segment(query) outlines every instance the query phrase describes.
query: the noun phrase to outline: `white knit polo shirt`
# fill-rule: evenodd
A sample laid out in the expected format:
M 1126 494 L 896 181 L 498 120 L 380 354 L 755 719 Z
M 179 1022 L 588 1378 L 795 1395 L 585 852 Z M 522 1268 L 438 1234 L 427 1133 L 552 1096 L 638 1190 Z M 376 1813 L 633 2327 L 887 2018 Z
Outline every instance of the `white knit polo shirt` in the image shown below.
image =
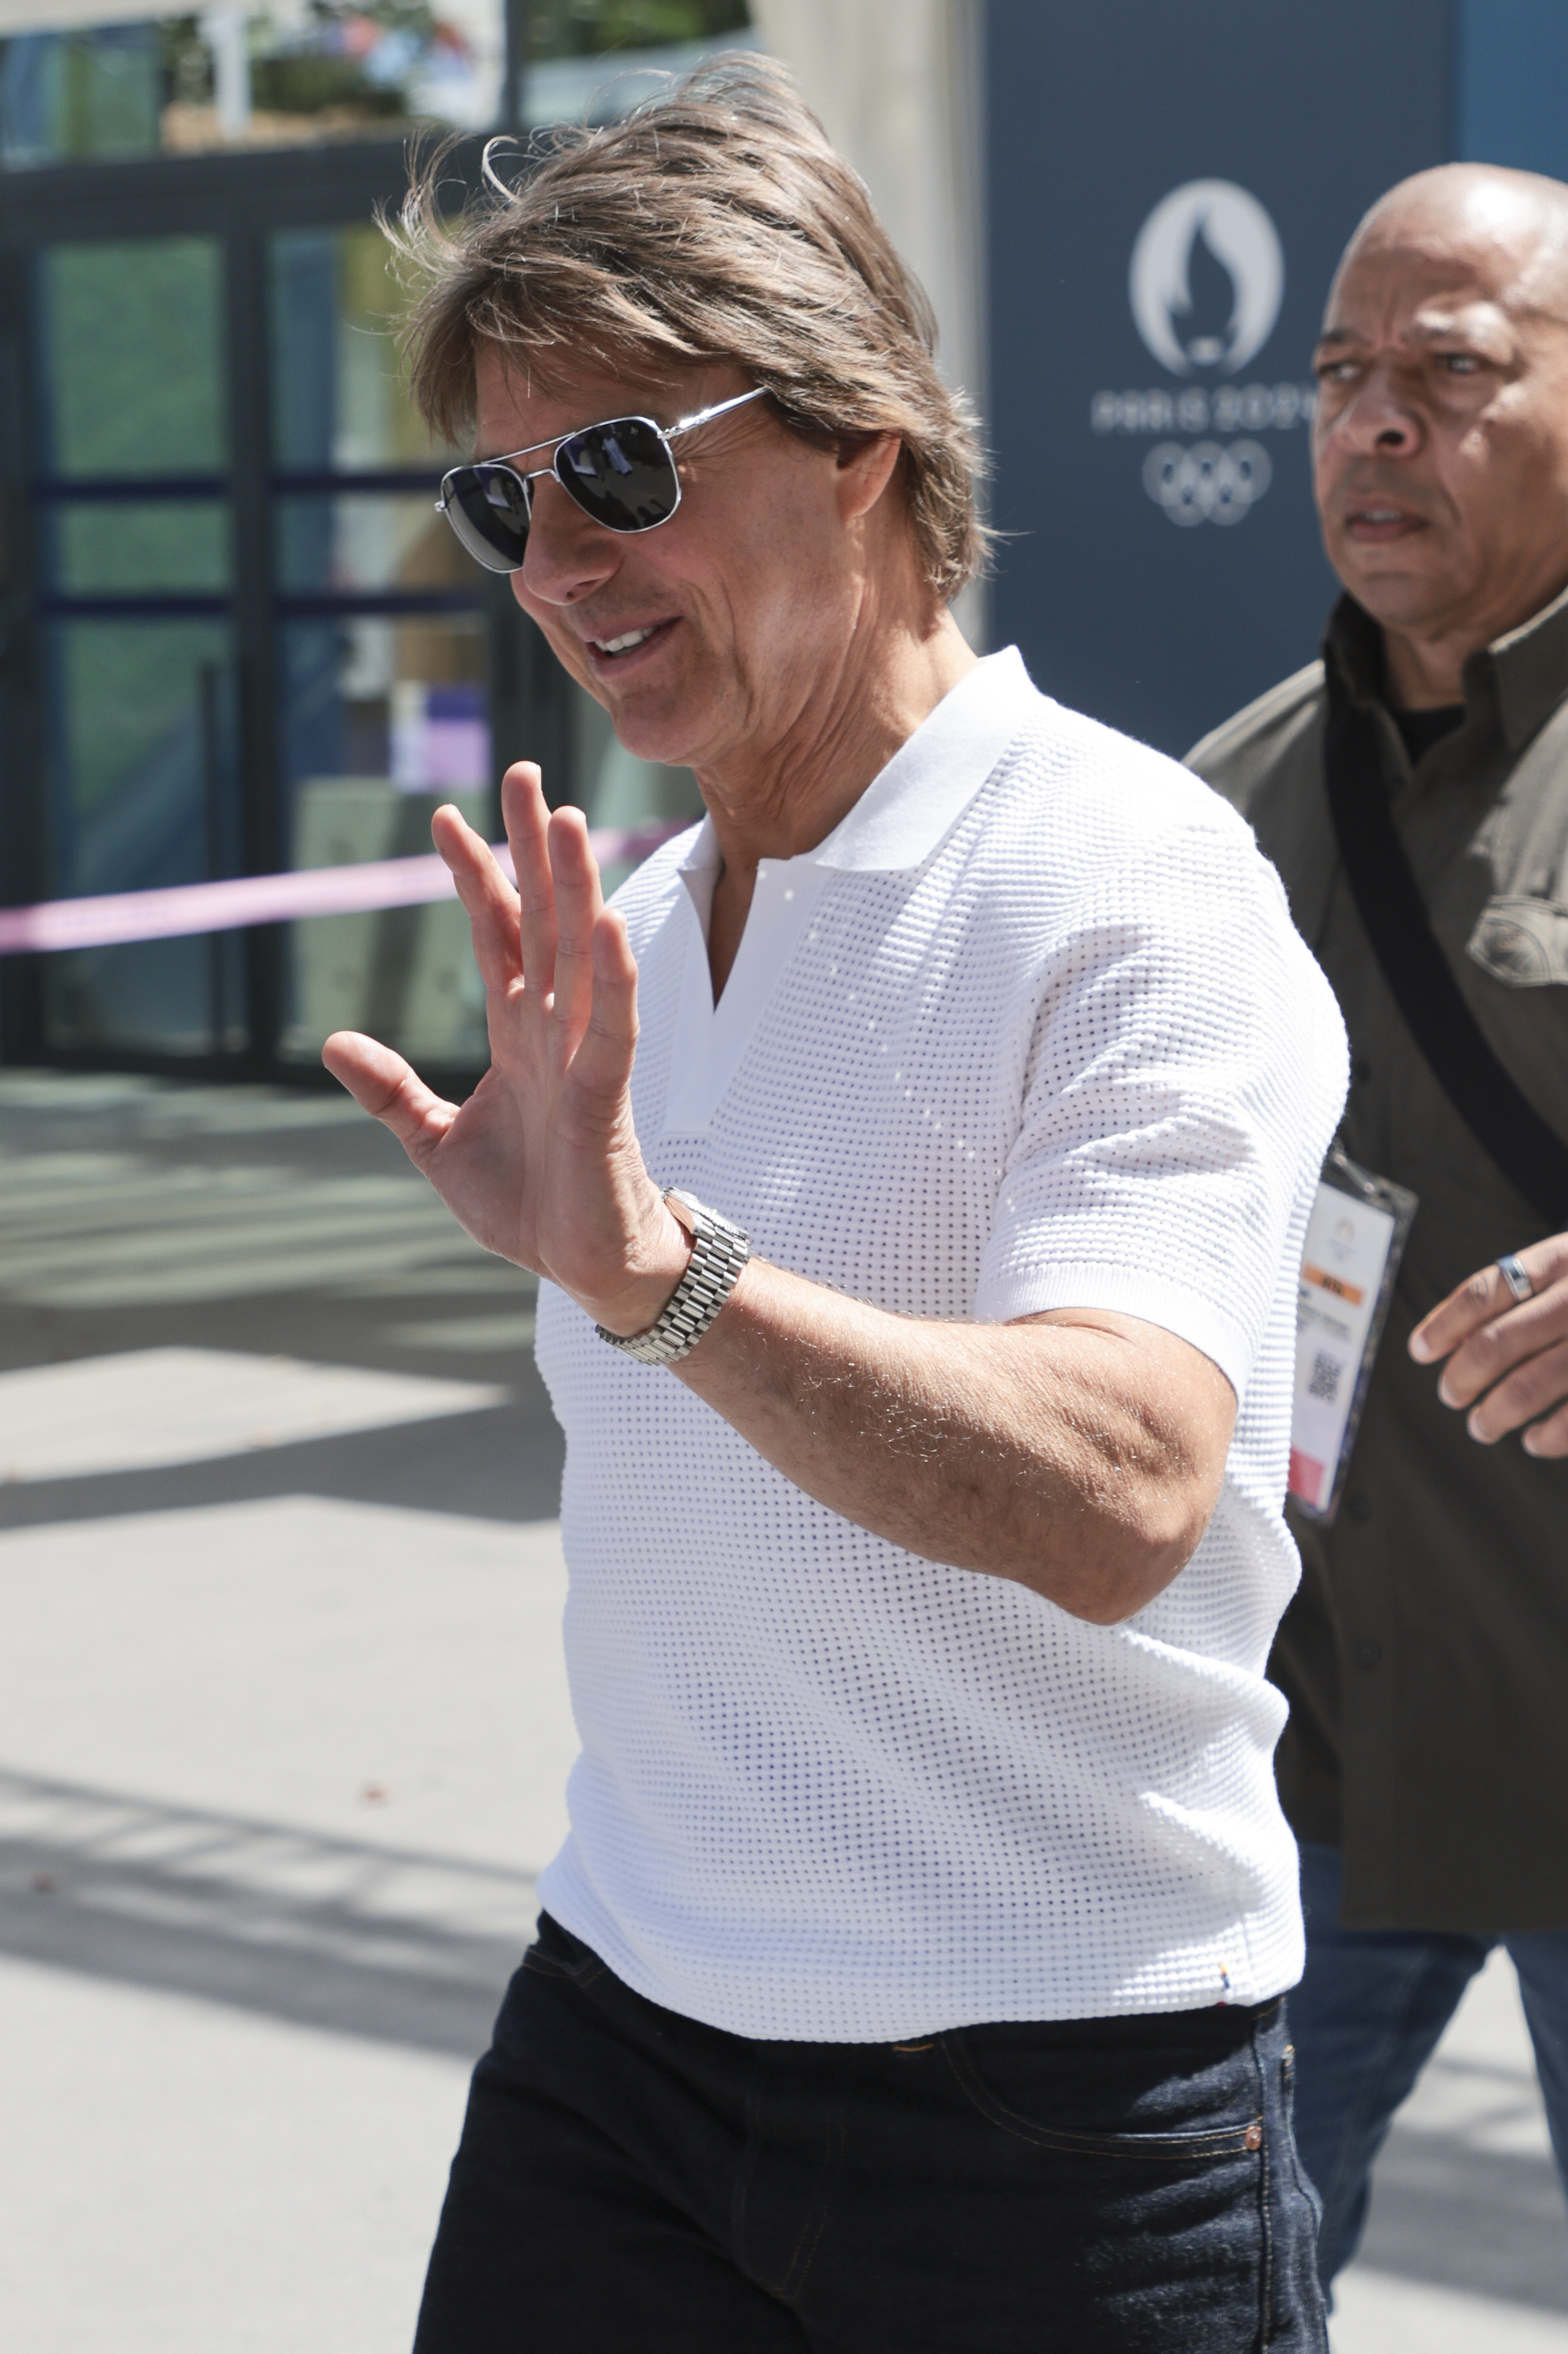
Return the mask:
M 570 1836 L 539 1886 L 546 1908 L 645 1997 L 750 2038 L 895 2041 L 964 2023 L 1152 2012 L 1274 1996 L 1300 1974 L 1295 1849 L 1276 1801 L 1270 1760 L 1286 1710 L 1264 1667 L 1299 1564 L 1283 1522 L 1298 1268 L 1314 1181 L 1343 1099 L 1346 1050 L 1338 1009 L 1243 821 L 1186 770 L 1039 695 L 1012 651 L 984 662 L 948 695 L 817 851 L 763 867 L 733 973 L 714 1008 L 705 937 L 718 853 L 707 823 L 652 857 L 619 894 L 641 974 L 634 1117 L 648 1167 L 738 1220 L 766 1259 L 883 1309 L 915 1318 L 1007 1320 L 1056 1306 L 1122 1310 L 1179 1334 L 1223 1368 L 1240 1407 L 1215 1517 L 1181 1575 L 1138 1617 L 1110 1628 L 1082 1622 L 1018 1584 L 929 1561 L 864 1532 L 804 1495 L 673 1375 L 613 1352 L 564 1294 L 542 1287 L 537 1355 L 568 1441 L 563 1502 L 568 1671 L 582 1753 L 569 1778 Z

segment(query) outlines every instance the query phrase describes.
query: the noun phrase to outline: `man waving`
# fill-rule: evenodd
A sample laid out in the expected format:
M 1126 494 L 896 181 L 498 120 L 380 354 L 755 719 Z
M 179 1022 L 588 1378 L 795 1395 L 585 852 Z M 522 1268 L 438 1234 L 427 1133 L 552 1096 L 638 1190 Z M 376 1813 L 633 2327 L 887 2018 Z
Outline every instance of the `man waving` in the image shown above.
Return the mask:
M 694 769 L 709 815 L 603 906 L 580 815 L 546 810 L 536 769 L 513 768 L 503 790 L 517 890 L 452 811 L 437 819 L 489 993 L 493 1068 L 460 1111 L 372 1041 L 339 1035 L 326 1057 L 484 1244 L 542 1275 L 538 1355 L 567 1436 L 567 1661 L 580 1738 L 568 1841 L 540 1883 L 546 1912 L 479 2069 L 425 2295 L 420 2354 L 482 2349 L 1323 2349 L 1310 2203 L 1294 2167 L 1281 1996 L 1300 1969 L 1295 1853 L 1272 1789 L 1281 1706 L 1262 1671 L 1298 1564 L 1281 1517 L 1299 1244 L 1344 1081 L 1340 1021 L 1244 824 L 1174 766 L 1042 698 L 1012 652 L 977 663 L 946 609 L 979 555 L 968 426 L 932 366 L 929 315 L 851 175 L 775 69 L 731 61 L 609 129 L 577 134 L 454 232 L 416 197 L 406 236 L 429 267 L 415 374 L 429 415 L 477 447 L 443 486 L 447 514 L 640 755 Z

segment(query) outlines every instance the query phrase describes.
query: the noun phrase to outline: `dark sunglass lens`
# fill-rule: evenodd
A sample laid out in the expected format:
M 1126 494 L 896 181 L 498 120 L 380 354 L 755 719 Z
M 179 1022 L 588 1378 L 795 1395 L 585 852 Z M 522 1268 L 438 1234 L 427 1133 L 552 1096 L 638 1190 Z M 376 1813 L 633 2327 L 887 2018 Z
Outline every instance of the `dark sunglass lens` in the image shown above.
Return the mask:
M 524 560 L 530 519 L 528 493 L 522 480 L 512 469 L 500 465 L 480 464 L 455 470 L 444 482 L 446 510 L 460 541 L 481 564 L 494 571 L 519 569 Z
M 668 445 L 647 420 L 632 419 L 598 425 L 562 442 L 556 458 L 556 476 L 579 506 L 597 522 L 611 529 L 625 532 L 643 530 L 667 520 L 679 503 L 679 483 Z

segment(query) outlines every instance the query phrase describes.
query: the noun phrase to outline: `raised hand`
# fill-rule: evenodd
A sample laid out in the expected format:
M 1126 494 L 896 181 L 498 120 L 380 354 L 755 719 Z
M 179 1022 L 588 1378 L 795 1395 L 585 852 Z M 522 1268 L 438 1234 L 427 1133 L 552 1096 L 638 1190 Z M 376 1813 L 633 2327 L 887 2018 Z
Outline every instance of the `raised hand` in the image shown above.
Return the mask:
M 1437 1387 L 1445 1405 L 1469 1409 L 1467 1426 L 1472 1437 L 1487 1445 L 1522 1426 L 1524 1450 L 1542 1458 L 1568 1456 L 1568 1235 L 1560 1235 L 1526 1248 L 1518 1255 L 1535 1288 L 1533 1297 L 1517 1304 L 1497 1265 L 1479 1269 L 1427 1315 L 1410 1338 L 1410 1353 L 1421 1363 L 1447 1359 Z
M 637 1035 L 635 963 L 620 917 L 607 909 L 581 812 L 546 810 L 536 766 L 517 764 L 503 780 L 503 813 L 518 883 L 514 890 L 483 841 L 450 804 L 436 812 L 431 833 L 458 885 L 486 994 L 492 1067 L 462 1107 L 440 1099 L 396 1051 L 357 1033 L 337 1032 L 325 1044 L 323 1061 L 362 1107 L 390 1129 L 470 1234 L 488 1249 L 553 1279 L 609 1329 L 630 1333 L 652 1325 L 686 1266 L 690 1245 L 645 1169 L 633 1128 L 629 1090 Z

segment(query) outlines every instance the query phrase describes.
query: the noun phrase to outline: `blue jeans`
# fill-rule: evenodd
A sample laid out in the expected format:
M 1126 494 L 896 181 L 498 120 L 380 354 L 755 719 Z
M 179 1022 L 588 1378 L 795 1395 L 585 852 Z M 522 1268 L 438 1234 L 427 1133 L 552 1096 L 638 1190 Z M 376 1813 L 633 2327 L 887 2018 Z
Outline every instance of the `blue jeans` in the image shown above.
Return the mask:
M 1297 2168 L 1289 2121 L 1291 2070 L 1281 2003 L 1121 2020 L 981 2027 L 885 2046 L 751 2041 L 662 2009 L 627 1988 L 592 1952 L 546 1916 L 503 2004 L 492 2049 L 479 2065 L 428 2277 L 415 2354 L 1328 2354 L 1314 2257 L 1317 2210 Z
M 1343 1928 L 1339 1922 L 1342 1858 L 1336 1847 L 1301 1844 L 1301 1892 L 1308 1941 L 1305 1976 L 1290 1998 L 1291 2028 L 1298 2052 L 1297 2137 L 1301 2159 L 1324 2204 L 1318 2263 L 1325 2290 L 1356 2252 L 1367 2220 L 1371 2169 L 1396 2110 L 1412 2088 L 1472 1979 L 1497 1942 L 1504 1943 L 1514 1964 L 1533 2045 L 1558 2168 L 1568 2189 L 1568 1931 L 1493 1935 Z

